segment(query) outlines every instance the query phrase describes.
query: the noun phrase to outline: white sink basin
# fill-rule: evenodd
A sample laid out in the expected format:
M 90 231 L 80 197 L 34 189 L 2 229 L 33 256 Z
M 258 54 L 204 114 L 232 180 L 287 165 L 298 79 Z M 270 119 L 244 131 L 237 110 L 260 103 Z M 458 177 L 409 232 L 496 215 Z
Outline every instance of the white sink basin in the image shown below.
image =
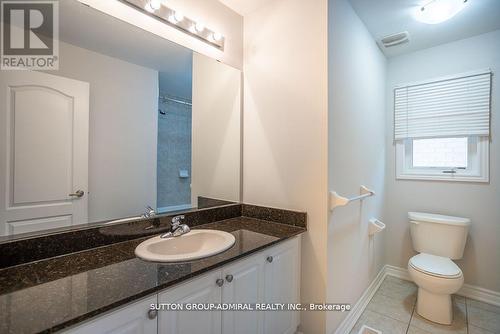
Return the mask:
M 189 261 L 211 256 L 222 252 L 230 248 L 235 242 L 235 237 L 231 234 L 223 231 L 213 230 L 193 230 L 181 236 L 169 238 L 161 238 L 158 236 L 147 240 L 138 245 L 135 250 L 135 255 L 145 260 L 159 262 L 180 262 Z

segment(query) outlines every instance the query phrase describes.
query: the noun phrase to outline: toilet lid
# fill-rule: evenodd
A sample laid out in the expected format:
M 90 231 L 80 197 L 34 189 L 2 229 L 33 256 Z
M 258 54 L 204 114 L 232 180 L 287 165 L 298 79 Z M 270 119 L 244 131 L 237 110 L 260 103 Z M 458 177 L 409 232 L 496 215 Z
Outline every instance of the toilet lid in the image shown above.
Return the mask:
M 422 253 L 415 256 L 410 259 L 409 264 L 415 269 L 430 275 L 435 276 L 446 278 L 456 278 L 461 276 L 462 274 L 461 270 L 453 261 L 448 258 L 433 255 L 424 253 Z

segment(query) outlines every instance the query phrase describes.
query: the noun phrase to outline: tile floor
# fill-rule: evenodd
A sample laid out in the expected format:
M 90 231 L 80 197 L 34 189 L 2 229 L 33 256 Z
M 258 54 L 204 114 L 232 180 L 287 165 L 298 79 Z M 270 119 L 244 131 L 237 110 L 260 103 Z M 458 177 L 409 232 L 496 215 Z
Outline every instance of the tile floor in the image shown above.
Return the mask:
M 454 296 L 453 300 L 454 308 L 454 320 L 450 326 L 440 325 L 429 321 L 419 316 L 416 311 L 416 305 L 417 287 L 411 282 L 388 276 L 384 280 L 351 332 L 351 334 L 358 334 L 359 329 L 364 325 L 380 330 L 384 334 L 444 334 L 449 333 L 472 334 L 500 334 L 500 307 L 491 305 L 464 297 Z

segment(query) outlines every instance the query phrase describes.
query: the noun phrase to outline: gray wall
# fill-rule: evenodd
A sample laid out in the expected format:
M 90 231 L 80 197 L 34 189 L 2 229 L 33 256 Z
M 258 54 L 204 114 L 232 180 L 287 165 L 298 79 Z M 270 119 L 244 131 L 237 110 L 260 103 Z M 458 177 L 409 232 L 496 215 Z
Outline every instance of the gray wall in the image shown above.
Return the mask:
M 464 272 L 465 282 L 491 290 L 500 291 L 500 267 L 499 263 L 500 245 L 500 120 L 500 30 L 490 33 L 424 50 L 390 59 L 388 64 L 387 101 L 387 162 L 385 219 L 387 226 L 386 258 L 389 264 L 406 268 L 408 260 L 414 253 L 410 239 L 407 211 L 422 211 L 467 217 L 472 219 L 472 225 L 463 260 L 456 261 Z M 410 82 L 486 68 L 490 67 L 493 71 L 492 120 L 492 138 L 490 146 L 490 184 L 429 181 L 413 181 L 395 180 L 395 150 L 392 139 L 393 123 L 393 100 L 392 91 L 395 85 Z
M 157 207 L 162 208 L 173 206 L 191 204 L 191 179 L 192 170 L 191 166 L 192 144 L 192 107 L 184 104 L 160 99 L 158 107 L 165 115 L 159 113 L 158 117 L 157 180 Z M 181 65 L 171 71 L 159 73 L 159 85 L 160 95 L 170 97 L 188 102 L 192 102 L 192 81 L 193 53 L 191 52 L 181 60 L 176 61 Z M 179 178 L 179 169 L 188 170 L 189 178 Z
M 90 83 L 90 132 L 89 155 L 89 222 L 133 216 L 144 212 L 145 205 L 155 206 L 156 200 L 156 165 L 158 86 L 158 72 L 153 70 L 65 43 L 60 41 L 60 70 L 49 73 L 83 81 Z
M 170 206 L 191 204 L 191 192 L 190 188 L 191 180 L 191 146 L 192 112 L 191 106 L 181 104 L 172 102 L 165 102 L 159 101 L 159 109 L 166 113 L 165 115 L 159 114 L 158 127 L 158 134 L 157 167 L 158 173 L 157 180 L 157 207 L 162 208 Z M 179 178 L 179 169 L 187 170 L 189 174 L 189 178 Z
M 386 60 L 369 33 L 350 5 L 347 0 L 329 1 L 329 177 L 329 188 L 344 196 L 351 196 L 359 194 L 360 185 L 364 185 L 376 191 L 376 196 L 335 209 L 330 218 L 328 234 L 328 303 L 351 303 L 353 306 L 384 264 L 384 232 L 371 238 L 368 235 L 368 221 L 372 216 L 381 219 L 384 195 L 385 153 L 385 100 Z M 347 314 L 339 312 L 327 312 L 328 333 L 336 328 Z

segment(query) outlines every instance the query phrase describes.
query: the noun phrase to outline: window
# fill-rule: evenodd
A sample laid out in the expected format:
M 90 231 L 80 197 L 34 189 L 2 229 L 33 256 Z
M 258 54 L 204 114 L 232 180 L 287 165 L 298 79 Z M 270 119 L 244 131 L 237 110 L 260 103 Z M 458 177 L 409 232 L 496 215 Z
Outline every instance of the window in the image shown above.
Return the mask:
M 394 137 L 396 145 L 396 178 L 401 179 L 411 179 L 484 182 L 489 182 L 488 170 L 490 123 L 490 91 L 491 73 L 487 71 L 477 73 L 441 79 L 396 88 L 394 92 Z
M 403 179 L 444 180 L 488 182 L 488 138 L 482 137 L 453 137 L 449 138 L 409 139 L 396 142 L 397 170 L 397 179 Z
M 468 137 L 460 137 L 458 138 L 444 138 L 422 139 L 414 139 L 412 142 L 412 167 L 421 168 L 455 168 L 466 169 L 468 165 Z

